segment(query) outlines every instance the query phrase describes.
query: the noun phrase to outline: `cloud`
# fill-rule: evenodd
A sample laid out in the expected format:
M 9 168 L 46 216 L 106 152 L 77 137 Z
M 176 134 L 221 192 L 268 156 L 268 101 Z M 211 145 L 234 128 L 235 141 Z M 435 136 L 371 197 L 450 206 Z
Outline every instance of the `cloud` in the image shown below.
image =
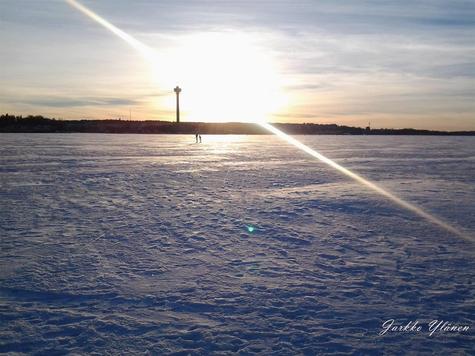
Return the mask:
M 138 105 L 142 102 L 134 99 L 99 97 L 84 97 L 80 98 L 58 97 L 51 97 L 31 97 L 20 99 L 11 99 L 7 102 L 11 104 L 21 104 L 33 106 L 48 107 L 58 108 L 79 107 L 110 106 L 131 106 Z

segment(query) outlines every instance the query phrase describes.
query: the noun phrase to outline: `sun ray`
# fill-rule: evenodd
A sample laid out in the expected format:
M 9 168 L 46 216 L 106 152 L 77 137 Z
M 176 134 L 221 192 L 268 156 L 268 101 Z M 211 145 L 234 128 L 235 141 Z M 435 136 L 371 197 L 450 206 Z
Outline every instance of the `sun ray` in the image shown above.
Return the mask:
M 462 232 L 448 223 L 426 212 L 421 208 L 400 198 L 365 178 L 357 174 L 342 166 L 313 149 L 305 145 L 291 136 L 271 125 L 267 123 L 257 123 L 261 126 L 292 145 L 314 157 L 356 181 L 364 185 L 370 189 L 387 198 L 401 207 L 406 209 L 414 213 L 449 232 L 472 242 L 475 242 L 475 240 Z
M 140 52 L 147 60 L 152 61 L 156 60 L 156 54 L 154 50 L 120 29 L 115 26 L 108 21 L 80 3 L 75 0 L 64 0 L 73 7 L 81 12 L 107 29 L 120 38 L 126 42 L 136 50 Z

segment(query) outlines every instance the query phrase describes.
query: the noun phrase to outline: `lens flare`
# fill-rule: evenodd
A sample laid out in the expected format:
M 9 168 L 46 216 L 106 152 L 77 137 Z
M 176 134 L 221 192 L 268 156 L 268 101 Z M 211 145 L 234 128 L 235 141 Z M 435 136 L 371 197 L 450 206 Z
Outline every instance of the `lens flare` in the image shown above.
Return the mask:
M 309 147 L 300 142 L 294 138 L 271 125 L 267 123 L 257 123 L 262 127 L 301 150 L 316 158 L 349 177 L 364 185 L 374 191 L 387 198 L 398 205 L 414 213 L 440 227 L 452 233 L 469 241 L 475 242 L 473 239 L 449 224 L 434 216 L 426 212 L 419 207 L 402 199 L 359 175 L 347 169 L 330 159 Z
M 300 142 L 291 136 L 269 124 L 261 121 L 256 121 L 255 123 L 292 145 L 326 164 L 388 199 L 399 206 L 421 217 L 447 231 L 470 242 L 475 242 L 474 239 L 448 223 L 426 212 L 421 208 L 398 197 L 363 177 L 347 169 L 330 159 Z M 156 61 L 157 57 L 154 50 L 118 28 L 106 20 L 75 0 L 64 0 L 69 4 L 116 35 L 142 54 L 146 60 Z M 254 231 L 253 227 L 247 229 L 250 232 Z
M 81 12 L 107 29 L 120 38 L 126 42 L 136 50 L 142 54 L 147 60 L 152 61 L 156 60 L 157 56 L 154 50 L 141 42 L 130 35 L 121 30 L 94 12 L 86 7 L 75 0 L 64 0 L 73 7 Z

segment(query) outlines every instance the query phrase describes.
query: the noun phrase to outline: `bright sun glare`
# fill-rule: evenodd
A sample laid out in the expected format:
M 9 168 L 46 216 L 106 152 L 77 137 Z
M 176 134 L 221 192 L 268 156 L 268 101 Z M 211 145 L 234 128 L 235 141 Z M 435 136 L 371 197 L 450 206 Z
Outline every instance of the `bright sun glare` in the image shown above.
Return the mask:
M 249 35 L 232 32 L 227 33 L 211 33 L 190 35 L 177 42 L 178 46 L 165 50 L 160 50 L 158 54 L 159 59 L 155 65 L 154 72 L 154 78 L 160 88 L 170 88 L 170 95 L 159 99 L 158 106 L 173 111 L 175 107 L 175 100 L 171 90 L 178 84 L 183 90 L 180 96 L 180 105 L 184 121 L 194 121 L 217 122 L 229 121 L 250 122 L 264 121 L 268 120 L 271 114 L 277 111 L 285 105 L 285 96 L 281 88 L 282 84 L 276 63 L 267 52 L 259 48 Z
M 176 85 L 182 86 L 181 101 L 182 118 L 186 121 L 197 121 L 218 122 L 222 121 L 265 122 L 269 120 L 271 115 L 288 104 L 283 89 L 283 85 L 276 62 L 267 51 L 258 46 L 255 36 L 235 31 L 195 34 L 173 39 L 174 47 L 166 49 L 152 49 L 112 24 L 75 0 L 65 0 L 72 6 L 103 26 L 122 39 L 143 55 L 153 67 L 154 80 L 160 89 L 170 91 L 170 93 L 157 100 L 156 109 L 165 109 L 171 112 L 175 110 L 175 100 L 172 90 Z

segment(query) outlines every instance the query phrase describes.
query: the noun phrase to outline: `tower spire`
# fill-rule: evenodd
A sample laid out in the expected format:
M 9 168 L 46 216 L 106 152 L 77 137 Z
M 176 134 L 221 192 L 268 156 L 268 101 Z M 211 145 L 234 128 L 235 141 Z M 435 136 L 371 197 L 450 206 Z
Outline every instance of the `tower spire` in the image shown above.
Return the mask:
M 180 116 L 179 99 L 179 95 L 182 89 L 177 85 L 174 89 L 174 91 L 176 94 L 176 122 L 179 123 L 180 121 Z

